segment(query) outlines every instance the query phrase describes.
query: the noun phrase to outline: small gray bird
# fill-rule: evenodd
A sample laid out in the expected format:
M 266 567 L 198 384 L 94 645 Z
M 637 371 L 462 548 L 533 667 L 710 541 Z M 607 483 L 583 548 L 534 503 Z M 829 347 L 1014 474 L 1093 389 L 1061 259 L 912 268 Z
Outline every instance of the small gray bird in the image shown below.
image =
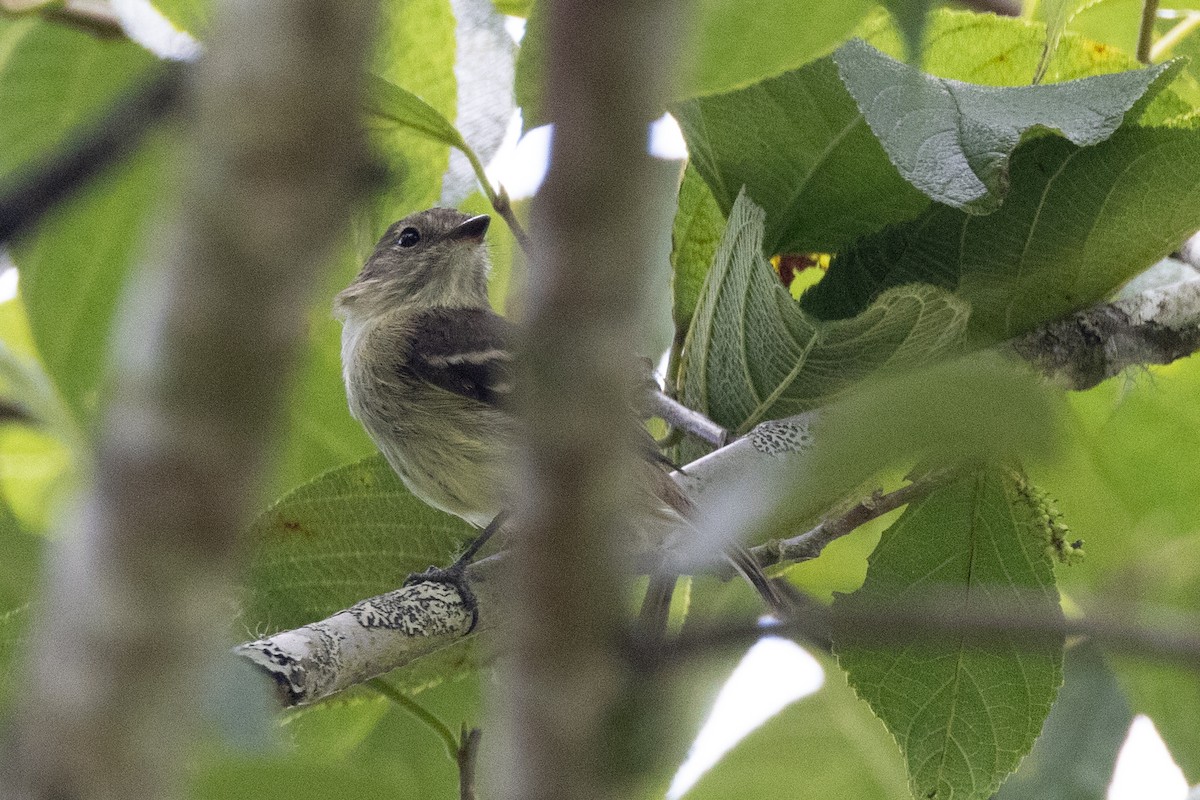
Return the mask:
M 515 420 L 505 406 L 513 387 L 512 324 L 492 311 L 486 292 L 490 263 L 483 239 L 490 221 L 487 215 L 469 216 L 452 209 L 436 208 L 409 215 L 389 227 L 354 282 L 334 299 L 335 313 L 343 320 L 342 351 L 343 374 L 350 409 L 410 491 L 426 503 L 460 517 L 481 529 L 499 518 L 511 493 L 515 442 Z M 665 469 L 647 434 L 646 480 L 638 483 L 648 487 L 645 520 L 630 547 L 660 548 L 670 534 L 686 527 L 690 504 Z M 749 553 L 739 547 L 727 556 L 777 610 L 782 602 Z M 672 580 L 659 582 L 658 597 L 647 599 L 647 605 L 669 603 Z

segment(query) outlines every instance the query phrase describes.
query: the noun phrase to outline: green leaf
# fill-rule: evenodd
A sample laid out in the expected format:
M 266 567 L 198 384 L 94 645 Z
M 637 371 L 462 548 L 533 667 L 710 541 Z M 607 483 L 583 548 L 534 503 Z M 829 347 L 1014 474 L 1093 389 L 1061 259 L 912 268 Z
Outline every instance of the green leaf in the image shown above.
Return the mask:
M 823 58 L 800 69 L 735 92 L 689 101 L 672 109 L 687 142 L 691 163 L 709 186 L 722 211 L 728 214 L 742 187 L 767 210 L 766 253 L 831 251 L 885 225 L 916 217 L 930 202 L 898 174 L 841 82 L 832 58 Z
M 1093 77 L 1053 85 L 997 88 L 937 78 L 889 58 L 857 38 L 838 49 L 833 56 L 842 79 L 870 127 L 903 177 L 936 202 L 981 214 L 996 210 L 1008 189 L 1008 159 L 1025 134 L 1035 129 L 1050 129 L 1081 146 L 1098 144 L 1113 135 L 1138 100 L 1160 89 L 1178 73 L 1181 63 L 1166 64 L 1141 70 Z
M 929 206 L 928 198 L 903 178 L 867 125 L 830 57 L 738 91 L 692 100 L 672 109 L 682 128 L 693 163 L 712 191 L 721 209 L 727 214 L 742 186 L 767 210 L 766 254 L 837 251 L 860 237 L 916 217 Z M 994 86 L 1022 86 L 1028 83 L 1042 49 L 1043 28 L 1020 20 L 942 10 L 931 15 L 923 64 L 930 75 Z M 1129 57 L 1068 35 L 1051 64 L 1049 76 L 1062 81 L 1137 67 Z M 893 56 L 903 50 L 899 35 L 885 20 L 875 19 L 861 31 L 870 44 Z M 1152 104 L 1155 120 L 1171 119 L 1186 110 L 1171 91 L 1161 91 Z
M 684 795 L 690 800 L 722 800 L 735 797 L 775 800 L 798 797 L 797 786 L 803 786 L 803 796 L 855 800 L 871 798 L 902 798 L 908 796 L 903 762 L 883 727 L 855 697 L 831 659 L 820 657 L 827 677 L 819 691 L 792 704 L 743 739 Z
M 1090 800 L 1105 797 L 1118 754 L 1127 734 L 1133 716 L 1121 687 L 1100 650 L 1092 643 L 1084 641 L 1066 650 L 1063 667 L 1064 684 L 1036 743 L 1017 771 L 1003 785 L 993 800 Z
M 186 32 L 197 38 L 201 38 L 207 33 L 211 23 L 213 9 L 210 0 L 150 0 L 152 5 L 178 29 Z
M 430 139 L 462 150 L 466 150 L 466 143 L 455 127 L 438 111 L 415 95 L 376 75 L 369 75 L 364 103 L 368 112 L 384 120 L 396 123 L 422 134 Z
M 810 0 L 800 14 L 790 0 L 704 0 L 694 5 L 693 38 L 681 48 L 692 59 L 683 67 L 674 100 L 678 101 L 747 86 L 766 77 L 777 75 L 828 53 L 849 35 L 872 5 L 864 0 Z M 515 89 L 526 129 L 550 122 L 541 106 L 548 35 L 547 2 L 535 3 L 518 56 Z
M 17 698 L 23 676 L 19 660 L 24 657 L 29 627 L 33 617 L 29 612 L 37 590 L 47 545 L 45 538 L 34 535 L 24 530 L 4 499 L 0 498 L 0 550 L 4 555 L 0 562 L 0 713 L 5 715 Z
M 970 332 L 981 345 L 1003 340 L 1109 296 L 1120 285 L 1170 252 L 1195 230 L 1200 210 L 1200 129 L 1183 128 L 1123 129 L 1098 146 L 1082 148 L 1053 136 L 1025 142 L 1014 154 L 1011 166 L 1012 186 L 1004 205 L 991 215 L 979 216 L 936 205 L 916 220 L 864 239 L 835 259 L 825 278 L 802 297 L 801 306 L 821 318 L 839 318 L 858 313 L 882 291 L 919 280 L 950 290 L 971 304 Z
M 95 182 L 77 198 L 52 210 L 40 225 L 34 237 L 17 245 L 12 256 L 20 271 L 21 290 L 36 343 L 48 373 L 83 427 L 88 428 L 99 407 L 99 392 L 107 372 L 110 344 L 121 293 L 142 251 L 143 233 L 152 213 L 162 206 L 166 194 L 167 150 L 165 141 L 158 141 Z
M 1018 608 L 1045 618 L 1061 615 L 1043 526 L 1020 496 L 1012 476 L 994 470 L 968 475 L 911 506 L 885 534 L 870 561 L 866 580 L 859 591 L 834 598 L 835 652 L 853 687 L 890 729 L 906 759 L 913 796 L 951 800 L 989 798 L 1034 744 L 1062 681 L 1062 644 L 1035 643 L 1003 634 L 950 637 L 893 648 L 870 643 L 850 620 L 937 596 L 967 617 L 974 613 L 1015 613 Z
M 247 573 L 241 622 L 246 631 L 258 635 L 298 627 L 324 618 L 360 600 L 399 588 L 407 576 L 433 565 L 449 565 L 474 532 L 464 521 L 432 508 L 411 495 L 380 455 L 335 469 L 293 491 L 258 517 L 249 532 L 255 546 Z M 469 640 L 421 660 L 428 663 L 404 671 L 403 689 L 472 667 Z
M 726 222 L 710 190 L 690 163 L 679 188 L 678 203 L 673 229 L 671 258 L 673 295 L 673 316 L 677 330 L 687 332 L 701 294 L 705 278 L 711 265 Z
M 876 370 L 909 367 L 944 357 L 956 348 L 967 320 L 968 307 L 940 291 L 919 285 L 888 292 L 857 318 L 831 323 L 817 321 L 800 309 L 762 255 L 764 213 L 744 194 L 735 202 L 694 317 L 685 350 L 683 373 L 683 402 L 733 430 L 744 431 L 763 420 L 786 416 L 814 408 Z

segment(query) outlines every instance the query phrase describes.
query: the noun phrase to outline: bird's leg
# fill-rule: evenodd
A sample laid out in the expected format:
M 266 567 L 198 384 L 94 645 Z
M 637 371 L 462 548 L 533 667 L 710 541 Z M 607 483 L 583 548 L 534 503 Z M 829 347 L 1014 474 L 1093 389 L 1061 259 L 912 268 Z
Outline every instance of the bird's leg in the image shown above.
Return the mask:
M 416 583 L 425 582 L 445 583 L 453 586 L 462 598 L 464 607 L 468 609 L 471 615 L 471 622 L 466 633 L 471 633 L 478 621 L 478 603 L 466 577 L 466 570 L 474 558 L 501 526 L 507 517 L 507 512 L 501 511 L 468 546 L 460 556 L 447 568 L 432 566 L 423 572 L 410 574 L 404 582 L 405 586 Z

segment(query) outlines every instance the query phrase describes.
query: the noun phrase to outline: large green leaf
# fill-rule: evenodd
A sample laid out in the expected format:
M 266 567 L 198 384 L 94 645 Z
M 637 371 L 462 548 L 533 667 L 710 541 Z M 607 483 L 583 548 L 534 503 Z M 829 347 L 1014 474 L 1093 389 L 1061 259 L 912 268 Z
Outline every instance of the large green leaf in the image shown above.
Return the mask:
M 693 37 L 682 47 L 689 60 L 683 65 L 674 99 L 681 100 L 734 89 L 789 70 L 828 53 L 849 35 L 872 5 L 864 0 L 812 0 L 801 9 L 788 0 L 704 0 L 694 4 Z M 541 105 L 548 35 L 547 2 L 534 4 L 518 58 L 515 91 L 526 129 L 549 122 Z
M 941 291 L 923 286 L 910 286 L 885 294 L 856 318 L 832 323 L 819 322 L 800 309 L 762 255 L 764 213 L 744 193 L 735 203 L 694 317 L 686 346 L 683 379 L 683 402 L 731 429 L 745 430 L 761 421 L 798 413 L 818 406 L 863 377 L 879 369 L 908 367 L 942 358 L 957 346 L 968 317 L 968 307 Z
M 672 109 L 680 123 L 695 167 L 711 188 L 722 210 L 728 212 L 743 185 L 769 213 L 765 243 L 768 252 L 820 252 L 840 249 L 857 238 L 894 223 L 915 218 L 928 206 L 928 198 L 901 176 L 874 135 L 838 75 L 832 56 L 744 89 L 690 101 Z M 943 78 L 994 86 L 1028 85 L 1041 51 L 1043 28 L 1020 20 L 942 11 L 932 15 L 923 64 L 928 73 Z M 1109 50 L 1100 53 L 1078 37 L 1067 36 L 1051 63 L 1050 76 L 1057 81 L 1136 68 L 1132 59 Z M 875 19 L 861 30 L 870 44 L 892 55 L 903 49 L 894 27 Z M 1170 118 L 1187 109 L 1167 90 L 1155 99 L 1156 119 Z M 1051 93 L 1077 90 L 1059 87 L 1041 87 Z
M 1050 558 L 1046 555 L 1047 531 L 1008 473 L 994 470 L 967 475 L 915 504 L 886 532 L 871 559 L 866 580 L 859 591 L 834 598 L 835 650 L 852 686 L 891 730 L 906 759 L 913 796 L 941 800 L 988 799 L 1029 750 L 1040 732 L 1062 680 L 1062 646 L 999 634 L 954 636 L 891 647 L 872 641 L 853 623 L 856 618 L 938 598 L 968 619 L 973 614 L 1031 613 L 1042 618 L 1061 615 Z
M 827 678 L 818 692 L 793 703 L 740 742 L 684 795 L 690 800 L 714 800 L 737 797 L 773 800 L 802 797 L 854 800 L 904 798 L 907 794 L 904 765 L 883 727 L 855 697 L 830 659 L 822 659 Z
M 1121 687 L 1103 655 L 1095 645 L 1086 641 L 1066 650 L 1064 661 L 1064 684 L 1036 743 L 1015 774 L 1008 779 L 995 796 L 995 800 L 1098 800 L 1105 796 L 1121 746 L 1125 739 L 1133 716 Z
M 464 521 L 432 508 L 410 494 L 380 455 L 336 469 L 293 491 L 258 517 L 249 532 L 255 544 L 247 573 L 241 621 L 246 635 L 261 635 L 318 621 L 363 599 L 399 588 L 407 576 L 433 565 L 448 565 L 474 532 Z M 435 674 L 445 678 L 470 665 L 470 642 L 454 645 L 403 672 L 405 688 L 427 684 Z
M 833 56 L 843 82 L 900 175 L 938 203 L 982 214 L 996 210 L 1008 188 L 1008 159 L 1025 134 L 1034 129 L 1051 129 L 1077 145 L 1093 145 L 1111 137 L 1137 102 L 1159 90 L 1178 73 L 1179 63 L 1043 86 L 991 87 L 934 77 L 889 58 L 857 38 L 840 47 Z
M 1200 128 L 1124 129 L 1098 146 L 1081 148 L 1057 137 L 1040 137 L 1021 146 L 1012 157 L 1012 188 L 1002 208 L 988 216 L 977 216 L 943 206 L 933 206 L 918 219 L 864 239 L 835 259 L 826 277 L 802 297 L 802 306 L 821 318 L 839 318 L 860 312 L 879 292 L 919 280 L 951 290 L 972 304 L 971 332 L 979 342 L 988 343 L 1014 336 L 1047 321 L 1105 298 L 1120 285 L 1173 250 L 1198 226 L 1200 211 Z

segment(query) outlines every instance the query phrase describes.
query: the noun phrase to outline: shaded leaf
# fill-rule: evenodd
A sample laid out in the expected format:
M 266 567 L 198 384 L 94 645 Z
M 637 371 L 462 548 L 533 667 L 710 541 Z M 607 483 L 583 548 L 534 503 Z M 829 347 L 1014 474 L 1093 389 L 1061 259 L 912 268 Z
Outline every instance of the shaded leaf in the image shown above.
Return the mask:
M 966 306 L 940 291 L 922 286 L 906 287 L 887 294 L 856 318 L 834 323 L 819 322 L 801 310 L 761 254 L 764 214 L 744 193 L 734 206 L 696 310 L 684 355 L 683 402 L 733 430 L 744 431 L 761 421 L 799 413 L 822 404 L 863 377 L 879 369 L 909 367 L 946 356 L 958 345 L 968 314 Z
M 1121 748 L 1133 717 L 1122 689 L 1102 653 L 1094 644 L 1084 641 L 1066 650 L 1063 667 L 1064 684 L 1031 752 L 995 796 L 995 800 L 1098 800 L 1105 796 Z
M 802 297 L 801 306 L 821 318 L 841 318 L 860 312 L 880 292 L 920 280 L 950 290 L 972 305 L 970 330 L 976 341 L 986 344 L 1005 339 L 1104 298 L 1129 279 L 1170 252 L 1195 230 L 1200 211 L 1200 128 L 1124 128 L 1099 146 L 1081 148 L 1057 137 L 1042 137 L 1025 143 L 1015 151 L 1011 165 L 1012 187 L 1002 208 L 985 217 L 934 205 L 916 220 L 865 238 L 835 259 L 825 278 Z
M 934 0 L 885 0 L 884 5 L 892 16 L 905 42 L 906 62 L 920 66 L 921 53 L 928 14 L 934 6 Z
M 1080 146 L 1099 144 L 1114 133 L 1137 102 L 1160 89 L 1179 72 L 1180 62 L 1045 86 L 991 87 L 932 77 L 888 57 L 857 38 L 840 47 L 833 56 L 841 78 L 894 165 L 907 180 L 936 202 L 978 213 L 988 213 L 998 207 L 1008 187 L 1008 159 L 1025 134 L 1034 129 L 1050 129 Z
M 993 470 L 966 476 L 912 505 L 884 535 L 871 559 L 865 583 L 856 593 L 834 597 L 835 650 L 852 686 L 890 729 L 906 758 L 913 796 L 939 800 L 988 799 L 1034 744 L 1062 681 L 1062 646 L 997 634 L 982 637 L 964 635 L 891 647 L 873 643 L 849 622 L 865 613 L 878 613 L 935 595 L 959 613 L 1018 613 L 1017 608 L 1042 617 L 1061 616 L 1050 560 L 1045 553 L 1046 532 L 1008 474 Z

